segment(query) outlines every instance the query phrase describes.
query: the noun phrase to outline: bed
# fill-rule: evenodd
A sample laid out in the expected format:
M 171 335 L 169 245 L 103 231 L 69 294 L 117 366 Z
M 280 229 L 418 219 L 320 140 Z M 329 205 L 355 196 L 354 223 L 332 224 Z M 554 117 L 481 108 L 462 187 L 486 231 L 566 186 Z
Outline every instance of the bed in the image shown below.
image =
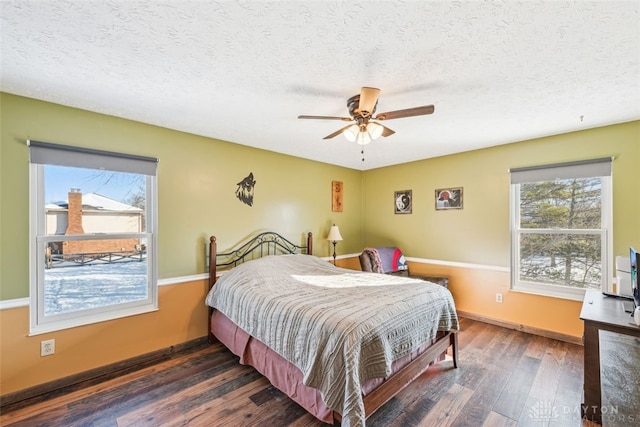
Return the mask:
M 218 340 L 240 358 L 240 363 L 251 365 L 274 385 L 320 420 L 330 424 L 335 420 L 341 421 L 343 426 L 363 426 L 367 417 L 425 371 L 431 363 L 443 360 L 448 347 L 452 348 L 453 366 L 457 368 L 457 339 L 458 319 L 450 292 L 442 286 L 416 279 L 343 269 L 312 255 L 312 234 L 308 233 L 304 244 L 296 245 L 276 233 L 265 231 L 230 252 L 218 253 L 216 237 L 210 237 L 210 290 L 205 301 L 210 308 L 209 340 Z

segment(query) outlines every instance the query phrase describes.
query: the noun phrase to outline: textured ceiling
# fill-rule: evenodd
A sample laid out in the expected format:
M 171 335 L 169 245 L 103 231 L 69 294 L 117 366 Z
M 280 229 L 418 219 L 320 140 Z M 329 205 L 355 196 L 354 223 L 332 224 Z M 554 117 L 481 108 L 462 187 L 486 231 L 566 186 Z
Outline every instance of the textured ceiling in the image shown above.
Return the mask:
M 7 92 L 356 169 L 367 169 L 577 130 L 640 119 L 640 1 L 508 1 L 502 2 L 432 1 L 146 1 L 0 1 L 1 90 Z M 364 86 L 381 88 L 377 112 L 435 104 L 435 114 L 384 122 L 397 133 L 366 145 L 364 163 L 358 145 L 339 136 L 325 142 L 322 138 L 345 125 L 340 121 L 297 120 L 298 114 L 348 116 L 346 101 Z

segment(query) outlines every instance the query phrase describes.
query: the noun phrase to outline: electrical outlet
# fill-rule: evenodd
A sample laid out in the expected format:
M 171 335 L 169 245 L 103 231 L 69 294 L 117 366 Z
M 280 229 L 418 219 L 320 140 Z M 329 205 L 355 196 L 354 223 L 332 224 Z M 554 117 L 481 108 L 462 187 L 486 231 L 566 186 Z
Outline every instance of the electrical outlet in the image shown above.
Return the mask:
M 499 303 L 503 303 L 503 297 L 502 293 L 496 293 L 496 302 Z
M 41 341 L 41 356 L 45 356 L 52 355 L 55 353 L 55 339 L 51 339 L 49 340 Z

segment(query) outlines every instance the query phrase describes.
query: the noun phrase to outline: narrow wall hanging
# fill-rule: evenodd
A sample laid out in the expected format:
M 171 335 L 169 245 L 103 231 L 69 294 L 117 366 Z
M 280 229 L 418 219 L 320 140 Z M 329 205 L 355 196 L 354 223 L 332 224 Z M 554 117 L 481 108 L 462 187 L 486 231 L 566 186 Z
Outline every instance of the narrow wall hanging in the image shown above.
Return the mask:
M 332 181 L 332 212 L 343 212 L 343 183 L 339 181 Z

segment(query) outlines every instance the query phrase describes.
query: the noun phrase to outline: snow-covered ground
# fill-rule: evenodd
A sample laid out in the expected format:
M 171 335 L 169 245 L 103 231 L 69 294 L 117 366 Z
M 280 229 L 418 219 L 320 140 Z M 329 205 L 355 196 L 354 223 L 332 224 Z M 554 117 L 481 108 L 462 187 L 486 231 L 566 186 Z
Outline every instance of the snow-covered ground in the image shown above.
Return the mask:
M 566 261 L 563 257 L 557 255 L 553 263 L 551 257 L 545 256 L 531 256 L 520 259 L 520 279 L 528 281 L 550 284 L 568 286 L 582 288 L 588 288 L 599 289 L 601 286 L 601 265 L 595 261 L 577 257 L 573 258 L 571 267 L 570 278 L 571 283 L 566 283 L 565 279 Z
M 147 261 L 107 264 L 89 265 L 49 269 L 45 270 L 45 315 L 51 315 L 104 306 L 147 298 Z

